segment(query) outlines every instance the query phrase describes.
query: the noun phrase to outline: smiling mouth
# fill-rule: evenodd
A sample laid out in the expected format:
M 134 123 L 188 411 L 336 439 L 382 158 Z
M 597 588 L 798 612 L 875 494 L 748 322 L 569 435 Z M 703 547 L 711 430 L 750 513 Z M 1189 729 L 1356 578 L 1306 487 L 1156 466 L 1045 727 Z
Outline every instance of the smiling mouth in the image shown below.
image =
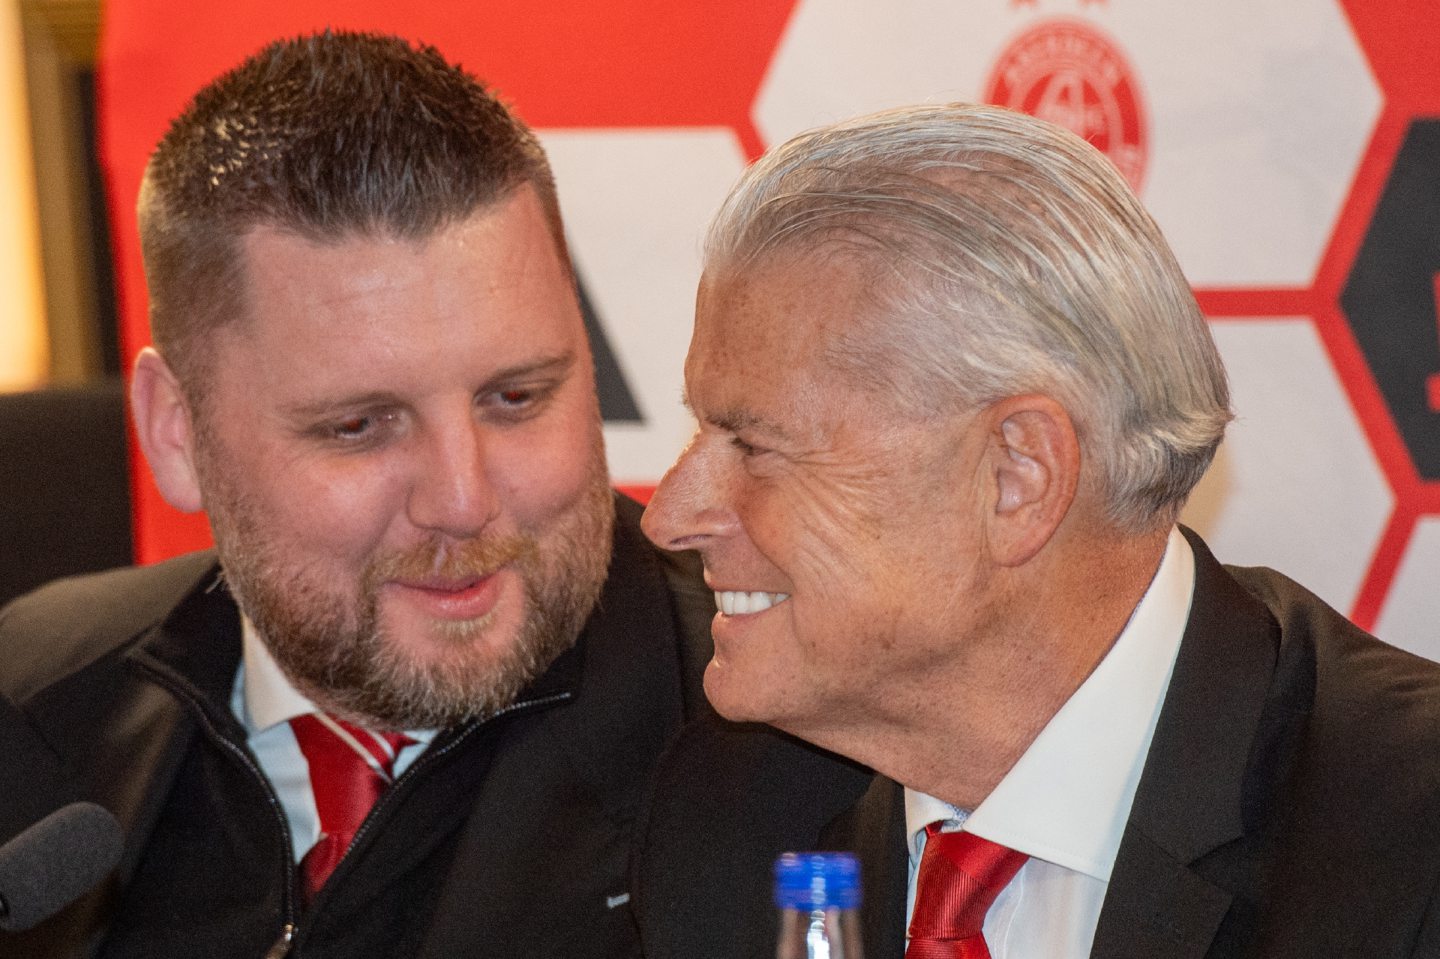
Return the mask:
M 388 586 L 402 591 L 397 595 L 408 597 L 407 602 L 424 610 L 428 615 L 442 619 L 465 620 L 477 619 L 492 612 L 500 596 L 500 584 L 493 572 L 482 576 L 471 575 L 460 577 L 433 576 L 409 578 L 403 577 L 386 581 Z
M 789 594 L 758 591 L 715 591 L 714 595 L 717 609 L 727 615 L 741 615 L 762 612 L 789 599 Z
M 437 577 L 418 579 L 398 579 L 393 582 L 408 588 L 444 594 L 449 593 L 459 593 L 469 589 L 489 579 L 491 574 L 475 575 L 460 578 L 445 578 Z

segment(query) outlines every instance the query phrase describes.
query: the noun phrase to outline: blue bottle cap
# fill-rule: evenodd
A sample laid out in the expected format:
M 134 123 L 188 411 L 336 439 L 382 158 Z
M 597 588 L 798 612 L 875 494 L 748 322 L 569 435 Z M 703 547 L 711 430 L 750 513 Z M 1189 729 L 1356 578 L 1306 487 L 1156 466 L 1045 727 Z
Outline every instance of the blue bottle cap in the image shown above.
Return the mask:
M 809 910 L 833 907 L 845 909 L 856 908 L 860 905 L 860 870 L 856 857 L 849 853 L 784 853 L 775 862 L 775 900 L 778 908 Z

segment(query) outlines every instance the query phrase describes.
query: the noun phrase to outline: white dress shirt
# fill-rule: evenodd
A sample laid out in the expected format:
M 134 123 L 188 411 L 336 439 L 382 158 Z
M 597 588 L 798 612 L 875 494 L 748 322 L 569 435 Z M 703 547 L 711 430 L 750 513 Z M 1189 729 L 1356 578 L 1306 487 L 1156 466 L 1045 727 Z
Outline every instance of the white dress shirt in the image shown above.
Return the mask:
M 294 858 L 297 863 L 320 838 L 320 826 L 310 782 L 308 765 L 288 724 L 291 718 L 319 711 L 315 705 L 293 687 L 268 650 L 249 618 L 242 615 L 242 662 L 238 670 L 232 696 L 232 709 L 247 733 L 247 742 L 272 786 L 289 823 Z M 407 730 L 406 734 L 415 742 L 400 749 L 393 766 L 397 778 L 424 750 L 436 732 Z
M 994 902 L 984 921 L 984 936 L 994 959 L 1084 959 L 1090 953 L 1104 896 L 1188 617 L 1194 584 L 1194 552 L 1177 529 L 1172 529 L 1158 572 L 1112 648 L 1001 781 L 973 812 L 967 813 L 930 796 L 906 789 L 905 799 L 910 858 L 908 916 L 914 905 L 915 878 L 928 824 L 943 819 L 947 831 L 961 828 L 1032 857 Z

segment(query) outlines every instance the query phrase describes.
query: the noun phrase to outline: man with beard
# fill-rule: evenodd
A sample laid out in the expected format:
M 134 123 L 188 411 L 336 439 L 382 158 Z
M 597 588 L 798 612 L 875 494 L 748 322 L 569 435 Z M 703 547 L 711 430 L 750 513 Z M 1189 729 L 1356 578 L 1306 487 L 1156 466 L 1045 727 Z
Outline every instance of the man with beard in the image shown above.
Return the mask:
M 79 795 L 111 809 L 127 831 L 124 858 L 106 884 L 31 932 L 0 939 L 3 955 L 170 957 L 626 956 L 637 952 L 627 889 L 630 829 L 653 760 L 698 698 L 686 693 L 687 664 L 704 659 L 705 619 L 687 613 L 700 585 L 638 534 L 638 508 L 609 491 L 592 365 L 548 165 L 535 137 L 475 81 L 431 50 L 372 35 L 328 34 L 272 45 L 203 89 L 161 141 L 147 169 L 138 203 L 155 345 L 136 360 L 131 399 L 139 441 L 165 499 L 184 511 L 207 510 L 217 551 L 50 585 L 0 612 L 0 686 L 63 760 Z

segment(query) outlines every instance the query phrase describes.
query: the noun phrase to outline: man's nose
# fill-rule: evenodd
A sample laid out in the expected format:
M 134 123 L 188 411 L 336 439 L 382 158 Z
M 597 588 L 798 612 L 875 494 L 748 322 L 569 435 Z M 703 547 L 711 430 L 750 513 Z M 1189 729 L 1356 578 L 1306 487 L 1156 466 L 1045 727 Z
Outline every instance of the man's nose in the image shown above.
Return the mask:
M 729 504 L 731 497 L 715 455 L 716 451 L 697 436 L 663 477 L 647 507 L 642 520 L 642 530 L 656 545 L 669 550 L 703 549 L 717 539 L 733 533 L 739 526 L 738 518 Z
M 499 500 L 489 472 L 483 431 L 472 420 L 428 431 L 423 437 L 421 454 L 417 458 L 407 506 L 409 519 L 416 527 L 458 538 L 477 536 L 499 512 Z

